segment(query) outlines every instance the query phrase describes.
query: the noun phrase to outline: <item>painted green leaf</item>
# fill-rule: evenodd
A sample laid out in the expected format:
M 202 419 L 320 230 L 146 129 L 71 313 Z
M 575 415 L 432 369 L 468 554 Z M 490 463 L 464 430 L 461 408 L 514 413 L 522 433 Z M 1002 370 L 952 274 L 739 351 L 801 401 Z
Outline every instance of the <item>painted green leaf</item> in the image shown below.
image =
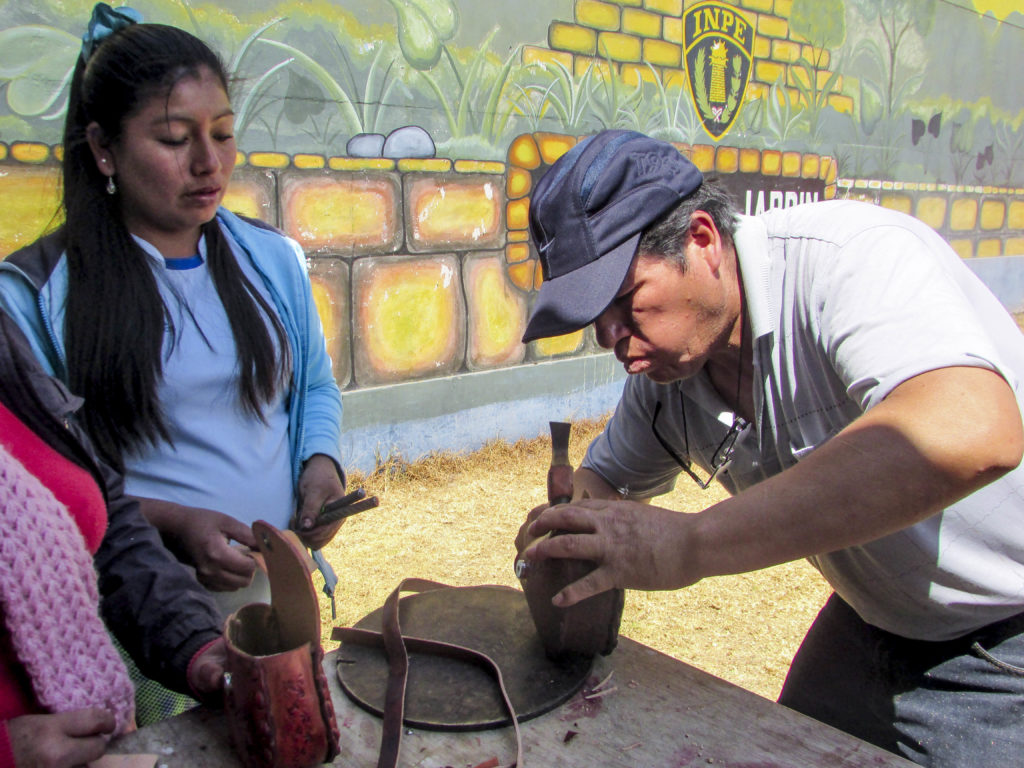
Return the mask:
M 442 44 L 436 30 L 427 17 L 420 9 L 407 0 L 389 0 L 394 8 L 398 17 L 398 38 L 400 47 L 406 59 L 414 68 L 423 71 L 433 68 L 440 59 Z
M 459 26 L 459 11 L 451 0 L 406 0 L 409 4 L 419 9 L 430 22 L 441 41 L 449 41 L 455 36 Z
M 57 101 L 69 82 L 80 51 L 81 41 L 76 37 L 51 27 L 36 25 L 26 25 L 0 31 L 0 80 L 8 80 L 7 101 L 12 112 L 22 116 L 34 116 L 43 114 Z

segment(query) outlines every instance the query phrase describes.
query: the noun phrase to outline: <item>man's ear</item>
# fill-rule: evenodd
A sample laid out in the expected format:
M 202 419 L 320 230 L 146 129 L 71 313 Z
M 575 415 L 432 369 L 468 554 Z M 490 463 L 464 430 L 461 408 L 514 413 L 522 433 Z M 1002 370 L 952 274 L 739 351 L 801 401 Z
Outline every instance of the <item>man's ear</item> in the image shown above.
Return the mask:
M 86 128 L 86 138 L 100 174 L 110 177 L 115 176 L 116 168 L 114 156 L 109 147 L 110 143 L 101 127 L 94 120 Z
M 711 215 L 702 210 L 697 210 L 692 214 L 688 236 L 691 248 L 695 249 L 708 265 L 712 271 L 717 271 L 721 264 L 723 257 L 721 246 L 723 242 Z

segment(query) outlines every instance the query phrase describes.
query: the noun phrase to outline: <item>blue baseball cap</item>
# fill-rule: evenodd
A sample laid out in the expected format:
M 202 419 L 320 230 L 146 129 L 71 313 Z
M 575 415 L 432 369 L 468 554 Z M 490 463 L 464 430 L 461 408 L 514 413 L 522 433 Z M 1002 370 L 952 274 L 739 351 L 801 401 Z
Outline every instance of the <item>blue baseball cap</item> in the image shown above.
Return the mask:
M 529 234 L 539 254 L 544 279 L 530 313 L 522 342 L 574 332 L 592 323 L 613 301 L 627 274 L 644 231 L 703 184 L 703 174 L 673 145 L 633 131 L 607 130 L 585 139 L 556 161 L 537 184 L 529 206 Z

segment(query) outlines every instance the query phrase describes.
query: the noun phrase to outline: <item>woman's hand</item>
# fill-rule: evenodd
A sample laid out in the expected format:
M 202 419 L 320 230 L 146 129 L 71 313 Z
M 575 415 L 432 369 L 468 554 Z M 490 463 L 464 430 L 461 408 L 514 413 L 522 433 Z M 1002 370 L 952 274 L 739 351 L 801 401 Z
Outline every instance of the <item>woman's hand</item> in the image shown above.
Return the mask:
M 312 550 L 318 550 L 330 542 L 343 524 L 344 520 L 325 525 L 317 525 L 316 520 L 321 510 L 325 504 L 344 495 L 345 486 L 332 459 L 322 454 L 314 454 L 305 464 L 298 485 L 298 506 L 293 527 L 304 544 Z
M 151 523 L 159 529 L 168 547 L 183 561 L 194 566 L 199 582 L 212 591 L 234 591 L 250 585 L 255 572 L 256 561 L 250 553 L 258 547 L 250 527 L 227 515 L 214 510 L 185 506 L 161 500 L 140 499 L 142 512 Z
M 13 718 L 6 723 L 15 765 L 19 768 L 74 768 L 98 759 L 105 753 L 108 739 L 115 727 L 115 719 L 112 713 L 100 708 L 89 708 L 54 714 L 28 715 Z

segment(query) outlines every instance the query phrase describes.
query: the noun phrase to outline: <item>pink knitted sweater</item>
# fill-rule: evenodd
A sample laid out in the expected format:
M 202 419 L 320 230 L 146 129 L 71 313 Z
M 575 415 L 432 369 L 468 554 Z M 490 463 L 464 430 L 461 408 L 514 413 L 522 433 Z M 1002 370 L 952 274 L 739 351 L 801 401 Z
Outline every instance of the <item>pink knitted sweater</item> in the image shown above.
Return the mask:
M 113 646 L 99 614 L 97 580 L 92 560 L 81 534 L 65 506 L 7 450 L 0 445 L 0 603 L 13 648 L 29 677 L 38 703 L 45 711 L 58 712 L 90 707 L 106 708 L 116 716 L 118 734 L 133 723 L 134 715 L 134 692 L 122 659 Z

